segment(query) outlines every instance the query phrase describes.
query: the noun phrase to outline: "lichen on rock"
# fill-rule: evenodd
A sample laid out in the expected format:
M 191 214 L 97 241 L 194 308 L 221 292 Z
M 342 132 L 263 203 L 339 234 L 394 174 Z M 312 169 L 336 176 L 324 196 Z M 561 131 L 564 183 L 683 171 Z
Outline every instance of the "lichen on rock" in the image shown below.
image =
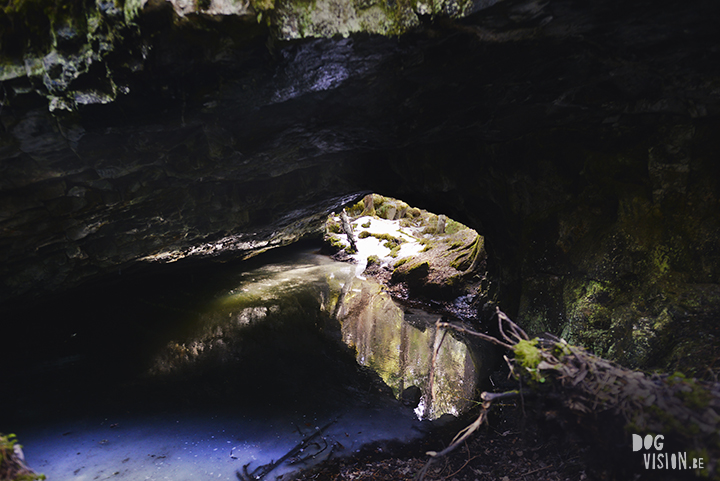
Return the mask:
M 400 35 L 420 26 L 419 15 L 441 15 L 456 18 L 466 15 L 472 8 L 473 1 L 447 0 L 432 2 L 432 9 L 425 4 L 402 0 L 395 2 L 366 2 L 350 0 L 173 0 L 105 0 L 88 3 L 55 3 L 44 0 L 21 1 L 13 0 L 0 8 L 0 43 L 3 47 L 0 57 L 0 81 L 11 81 L 8 86 L 14 95 L 29 87 L 48 99 L 50 111 L 75 111 L 79 105 L 111 103 L 120 95 L 130 91 L 124 70 L 138 71 L 143 69 L 155 35 L 161 31 L 174 30 L 173 34 L 188 38 L 210 30 L 206 20 L 218 22 L 225 18 L 239 19 L 247 37 L 261 33 L 281 40 L 341 36 L 364 32 L 383 35 Z M 270 30 L 254 30 L 252 23 L 264 23 Z M 109 61 L 108 56 L 114 53 L 117 58 Z
M 136 20 L 146 2 L 139 0 L 94 2 L 90 4 L 74 2 L 55 3 L 37 0 L 30 2 L 11 2 L 0 9 L 0 25 L 9 26 L 3 33 L 0 42 L 4 47 L 0 59 L 0 80 L 7 82 L 6 101 L 31 90 L 47 98 L 50 111 L 73 111 L 80 105 L 109 103 L 128 90 L 128 86 L 117 81 L 111 66 L 106 60 L 107 56 L 116 50 L 129 47 L 127 41 L 138 38 L 140 31 Z M 134 50 L 131 46 L 128 53 Z

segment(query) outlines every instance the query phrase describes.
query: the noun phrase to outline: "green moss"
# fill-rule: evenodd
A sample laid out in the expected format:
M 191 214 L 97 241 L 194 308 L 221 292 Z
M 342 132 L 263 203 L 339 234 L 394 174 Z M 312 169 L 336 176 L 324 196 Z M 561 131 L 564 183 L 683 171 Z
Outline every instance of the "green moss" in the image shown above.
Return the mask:
M 132 23 L 142 9 L 145 3 L 143 0 L 126 0 L 124 3 L 124 8 L 125 20 L 128 24 Z
M 400 240 L 386 233 L 382 233 L 384 234 L 372 234 L 373 236 L 374 237 L 380 240 L 391 241 L 397 241 L 397 243 L 400 243 Z
M 325 240 L 328 244 L 334 248 L 340 250 L 344 249 L 346 247 L 345 245 L 339 237 L 332 235 Z
M 385 233 L 382 234 L 370 233 L 366 231 L 362 231 L 358 237 L 361 238 L 366 238 L 371 236 L 376 238 L 381 241 L 385 241 L 383 245 L 387 248 L 392 250 L 400 245 L 405 242 L 403 239 L 397 238 Z
M 519 362 L 521 366 L 527 369 L 535 369 L 542 359 L 538 345 L 538 338 L 533 339 L 528 341 L 524 340 L 519 341 L 513 348 L 515 359 Z
M 250 4 L 255 11 L 258 12 L 272 10 L 275 8 L 275 4 L 274 0 L 250 0 Z
M 458 222 L 448 218 L 446 225 L 445 232 L 448 235 L 452 235 L 462 230 L 468 229 L 468 227 Z
M 677 395 L 683 402 L 687 406 L 693 409 L 698 410 L 704 409 L 708 407 L 713 398 L 711 393 L 692 378 L 686 378 L 682 373 L 676 372 L 667 379 L 668 384 L 679 387 Z
M 703 459 L 703 469 L 695 469 L 695 475 L 699 477 L 705 478 L 709 478 L 710 474 L 708 467 L 711 457 L 707 448 L 700 449 L 693 449 L 689 450 L 687 455 L 689 468 L 692 464 L 692 459 Z M 717 479 L 717 472 L 713 479 Z
M 399 252 L 401 247 L 402 246 L 398 245 L 391 249 L 391 250 L 389 254 L 390 257 L 395 258 L 399 255 Z
M 371 225 L 371 221 L 368 220 L 366 223 L 362 224 L 361 225 L 362 228 L 369 228 Z
M 670 270 L 670 251 L 668 247 L 663 245 L 659 245 L 653 250 L 652 259 L 655 268 L 662 275 L 666 273 Z
M 378 206 L 383 204 L 386 200 L 387 199 L 383 196 L 378 194 L 372 194 L 373 196 L 373 202 L 376 209 Z
M 537 369 L 542 359 L 538 338 L 535 338 L 531 340 L 520 340 L 513 348 L 515 359 L 524 370 L 529 373 L 532 380 L 539 382 L 545 382 L 545 379 Z
M 396 263 L 392 266 L 395 268 L 397 268 L 405 264 L 410 261 L 411 258 L 407 257 L 404 257 L 395 262 Z
M 26 53 L 22 51 L 8 51 L 5 47 L 13 44 L 31 51 L 45 52 L 57 44 L 58 31 L 62 29 L 63 37 L 68 36 L 82 40 L 86 37 L 86 19 L 91 12 L 86 12 L 85 2 L 56 2 L 45 0 L 9 0 L 0 7 L 0 42 L 3 46 L 2 56 L 17 57 Z M 12 42 L 12 37 L 23 40 L 21 42 Z
M 605 347 L 593 344 L 590 339 L 595 330 L 602 331 L 600 337 L 608 341 L 614 341 L 607 338 L 607 331 L 611 328 L 613 321 L 613 311 L 610 307 L 614 302 L 616 291 L 609 282 L 604 282 L 593 280 L 570 280 L 565 285 L 564 297 L 566 310 L 571 321 L 566 327 L 562 335 L 570 342 L 583 345 L 591 349 L 597 354 L 602 355 Z M 615 312 L 616 321 L 621 322 L 623 326 L 614 326 L 618 334 L 625 336 L 626 322 L 633 322 Z
M 459 261 L 461 260 L 462 256 L 460 256 L 450 262 L 450 266 L 457 270 L 460 270 L 459 265 L 460 267 L 460 263 Z
M 693 423 L 684 423 L 677 419 L 677 417 L 663 410 L 655 404 L 653 404 L 647 408 L 648 412 L 662 423 L 662 428 L 658 431 L 665 433 L 674 432 L 690 438 L 698 434 L 699 430 L 698 426 Z
M 392 240 L 389 240 L 383 244 L 383 246 L 391 250 L 397 248 L 395 247 L 399 247 L 399 243 L 396 242 Z
M 375 255 L 370 255 L 372 256 L 368 256 L 367 261 L 367 265 L 368 267 L 372 265 L 379 265 L 380 263 L 381 262 L 379 257 Z
M 462 284 L 463 276 L 459 274 L 449 276 L 446 281 L 446 285 L 451 286 L 458 286 Z
M 568 344 L 564 342 L 556 342 L 553 350 L 553 354 L 558 360 L 562 360 L 566 356 L 571 354 L 572 352 Z
M 674 385 L 678 383 L 684 382 L 687 378 L 686 377 L 683 373 L 678 372 L 674 372 L 673 374 L 669 376 L 667 381 L 669 385 Z
M 423 262 L 417 263 L 414 264 L 410 262 L 404 263 L 408 265 L 402 269 L 401 268 L 402 273 L 405 277 L 412 278 L 421 278 L 427 276 L 430 269 L 430 264 L 426 261 Z M 399 272 L 397 268 L 395 272 Z M 411 260 L 410 258 L 407 259 Z
M 384 204 L 378 208 L 376 206 L 376 210 L 378 217 L 385 219 L 391 219 L 392 221 L 390 214 L 392 212 L 394 218 L 394 214 L 397 210 L 395 207 L 388 204 Z
M 355 217 L 359 216 L 363 213 L 364 209 L 364 202 L 361 200 L 356 203 L 350 207 L 346 208 L 346 211 L 349 216 Z
M 326 224 L 326 232 L 331 233 L 342 233 L 342 226 L 340 222 L 336 222 L 335 220 L 329 220 Z
M 473 241 L 468 244 L 468 236 L 464 235 L 458 239 L 454 240 L 450 245 L 450 249 L 460 249 L 450 265 L 457 270 L 462 271 L 466 271 L 476 266 L 479 261 L 484 255 L 484 238 L 481 236 L 476 234 Z
M 25 468 L 21 461 L 15 453 L 15 446 L 21 447 L 17 442 L 16 435 L 11 433 L 6 435 L 0 433 L 0 472 L 12 477 L 2 479 L 10 481 L 26 481 L 45 480 L 47 476 L 35 473 Z

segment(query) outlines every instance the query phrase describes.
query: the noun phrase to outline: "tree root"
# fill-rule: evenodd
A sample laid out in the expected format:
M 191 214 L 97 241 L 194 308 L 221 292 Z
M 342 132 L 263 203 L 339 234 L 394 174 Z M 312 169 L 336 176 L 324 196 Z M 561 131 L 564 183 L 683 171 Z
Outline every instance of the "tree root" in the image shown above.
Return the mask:
M 261 480 L 271 472 L 285 462 L 289 460 L 293 465 L 308 459 L 306 458 L 301 459 L 296 456 L 315 443 L 314 439 L 320 436 L 333 424 L 338 420 L 332 420 L 324 426 L 315 430 L 315 432 L 308 436 L 284 455 L 276 461 L 257 467 L 251 473 L 248 470 L 249 463 L 243 466 L 242 470 L 236 470 L 236 476 L 241 481 L 254 481 Z M 316 455 L 328 448 L 325 441 L 325 445 Z
M 537 396 L 558 398 L 576 420 L 592 423 L 600 413 L 609 414 L 624 427 L 624 436 L 629 439 L 631 433 L 641 436 L 661 434 L 668 438 L 672 437 L 677 445 L 705 459 L 703 475 L 720 480 L 718 465 L 720 454 L 720 383 L 707 383 L 685 377 L 681 374 L 650 375 L 624 368 L 559 339 L 530 339 L 525 332 L 498 309 L 497 314 L 501 339 L 457 325 L 444 322 L 437 322 L 437 328 L 451 329 L 462 333 L 478 337 L 513 351 L 514 359 L 506 358 L 513 377 L 529 388 Z M 427 452 L 430 458 L 419 474 L 419 481 L 423 480 L 431 464 L 454 450 L 473 434 L 487 419 L 488 411 L 495 400 L 521 396 L 519 390 L 501 393 L 481 393 L 481 411 L 476 420 L 460 432 L 446 449 L 440 452 Z

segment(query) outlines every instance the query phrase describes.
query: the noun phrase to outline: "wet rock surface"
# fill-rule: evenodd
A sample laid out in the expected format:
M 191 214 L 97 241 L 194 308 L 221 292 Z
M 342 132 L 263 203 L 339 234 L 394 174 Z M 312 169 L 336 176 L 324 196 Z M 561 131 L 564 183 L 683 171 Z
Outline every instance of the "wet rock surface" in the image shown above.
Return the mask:
M 82 56 L 84 40 L 69 27 L 55 28 L 55 54 L 17 63 L 3 63 L 0 147 L 0 299 L 8 300 L 58 290 L 140 265 L 137 259 L 172 260 L 189 255 L 238 257 L 319 233 L 324 215 L 372 190 L 436 212 L 442 212 L 478 230 L 485 237 L 489 271 L 499 283 L 501 306 L 530 331 L 550 331 L 632 367 L 678 369 L 701 376 L 717 373 L 720 253 L 719 187 L 717 162 L 720 71 L 716 2 L 601 2 L 586 6 L 564 0 L 541 3 L 504 0 L 459 20 L 424 17 L 412 34 L 390 38 L 361 34 L 338 38 L 283 42 L 253 18 L 197 16 L 177 25 L 164 7 L 149 12 L 133 31 L 104 29 L 106 54 Z M 127 15 L 103 3 L 104 23 Z M 3 52 L 24 53 L 3 35 Z M 81 31 L 88 32 L 97 24 L 87 18 Z

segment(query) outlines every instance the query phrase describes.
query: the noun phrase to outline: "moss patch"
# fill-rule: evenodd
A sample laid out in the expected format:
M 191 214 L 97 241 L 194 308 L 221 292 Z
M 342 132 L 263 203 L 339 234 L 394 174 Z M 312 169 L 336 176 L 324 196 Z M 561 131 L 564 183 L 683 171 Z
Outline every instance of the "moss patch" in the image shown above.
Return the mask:
M 405 258 L 400 259 L 394 263 L 393 267 L 396 268 L 397 268 L 405 264 L 411 260 L 409 257 L 405 257 Z
M 42 480 L 46 479 L 45 475 L 36 473 L 32 470 L 25 466 L 24 461 L 18 454 L 17 450 L 22 448 L 17 442 L 16 434 L 4 434 L 0 433 L 0 479 L 4 480 L 23 481 L 27 481 Z
M 538 339 L 536 338 L 529 340 L 520 340 L 513 348 L 515 359 L 519 364 L 529 375 L 531 380 L 537 382 L 544 383 L 546 379 L 538 368 L 542 360 L 542 356 Z
M 369 267 L 375 265 L 379 265 L 380 263 L 381 262 L 379 257 L 375 255 L 372 255 L 367 257 L 367 266 Z

